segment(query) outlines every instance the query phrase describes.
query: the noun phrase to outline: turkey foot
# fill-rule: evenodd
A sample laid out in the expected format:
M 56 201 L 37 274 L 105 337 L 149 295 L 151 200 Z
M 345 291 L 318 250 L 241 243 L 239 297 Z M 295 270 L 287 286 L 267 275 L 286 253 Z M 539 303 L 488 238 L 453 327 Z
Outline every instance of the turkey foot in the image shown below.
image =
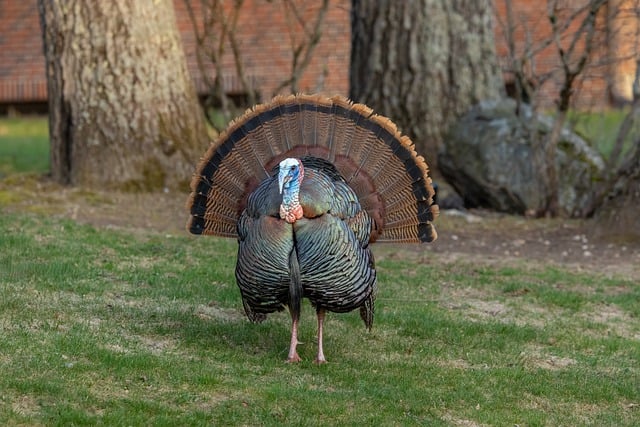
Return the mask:
M 285 362 L 288 363 L 296 363 L 301 362 L 302 359 L 299 357 L 297 353 L 296 354 L 295 352 L 293 356 L 289 356 Z

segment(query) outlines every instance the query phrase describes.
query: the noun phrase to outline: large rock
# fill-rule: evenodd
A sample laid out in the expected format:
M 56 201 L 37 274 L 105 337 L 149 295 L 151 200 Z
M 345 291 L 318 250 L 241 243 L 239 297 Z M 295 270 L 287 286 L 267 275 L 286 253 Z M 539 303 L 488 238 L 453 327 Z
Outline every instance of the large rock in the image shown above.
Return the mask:
M 515 101 L 508 99 L 496 101 L 486 101 L 476 106 L 459 120 L 452 128 L 439 153 L 439 166 L 442 174 L 461 195 L 467 207 L 486 207 L 505 212 L 516 213 L 537 213 L 543 211 L 549 194 L 548 180 L 543 170 L 544 148 L 553 124 L 551 118 L 533 113 L 526 105 L 521 118 L 515 115 Z M 557 152 L 557 164 L 560 188 L 559 203 L 564 214 L 573 217 L 582 216 L 592 199 L 593 183 L 602 177 L 605 166 L 602 157 L 576 134 L 563 129 Z

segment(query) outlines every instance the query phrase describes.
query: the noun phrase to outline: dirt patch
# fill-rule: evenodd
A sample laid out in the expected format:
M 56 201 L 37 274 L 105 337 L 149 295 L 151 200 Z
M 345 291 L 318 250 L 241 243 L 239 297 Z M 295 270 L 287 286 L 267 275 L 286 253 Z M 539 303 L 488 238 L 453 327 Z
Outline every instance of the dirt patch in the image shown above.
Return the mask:
M 526 368 L 533 369 L 560 370 L 574 365 L 578 362 L 571 358 L 558 356 L 547 353 L 540 348 L 531 347 L 520 353 L 518 364 Z
M 463 212 L 455 211 L 443 211 L 437 222 L 439 236 L 437 241 L 427 249 L 452 261 L 466 260 L 471 262 L 506 265 L 516 262 L 561 266 L 581 271 L 596 271 L 608 276 L 636 280 L 640 279 L 640 241 L 620 241 L 620 235 L 610 236 L 595 220 L 539 219 L 532 219 L 484 211 Z
M 432 244 L 404 246 L 409 250 L 419 252 L 422 259 L 432 253 L 445 262 L 467 261 L 477 263 L 508 265 L 514 262 L 562 266 L 581 271 L 596 271 L 608 276 L 640 281 L 640 242 L 609 234 L 606 228 L 593 220 L 533 219 L 479 210 L 465 212 L 444 210 L 436 222 L 439 238 Z M 136 194 L 62 187 L 39 177 L 19 175 L 0 181 L 0 193 L 5 195 L 0 201 L 0 210 L 16 212 L 33 212 L 62 217 L 104 228 L 125 229 L 130 232 L 153 230 L 172 235 L 187 235 L 185 228 L 188 216 L 185 206 L 188 194 L 176 192 Z
M 441 419 L 454 426 L 463 427 L 479 427 L 484 426 L 484 424 L 480 424 L 472 420 L 460 418 L 450 413 L 446 413 Z
M 245 317 L 242 313 L 235 309 L 229 309 L 218 307 L 215 301 L 211 301 L 208 305 L 200 305 L 197 307 L 195 312 L 198 317 L 202 319 L 215 319 L 220 320 L 224 322 L 234 322 L 243 321 Z
M 640 332 L 631 314 L 630 314 L 614 304 L 606 304 L 602 303 L 594 306 L 589 312 L 582 315 L 585 321 L 587 321 L 599 324 L 607 329 L 603 332 L 608 335 L 612 335 L 634 340 L 640 340 Z
M 17 397 L 11 401 L 11 407 L 14 412 L 22 416 L 34 416 L 40 412 L 40 406 L 34 397 L 26 395 L 22 395 Z

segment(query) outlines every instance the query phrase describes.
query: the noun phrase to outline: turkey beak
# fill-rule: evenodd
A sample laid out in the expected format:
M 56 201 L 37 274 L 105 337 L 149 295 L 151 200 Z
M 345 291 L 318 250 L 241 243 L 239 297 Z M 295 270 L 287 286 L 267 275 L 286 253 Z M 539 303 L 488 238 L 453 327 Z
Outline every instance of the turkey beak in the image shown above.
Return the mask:
M 282 169 L 279 173 L 278 179 L 279 189 L 279 193 L 282 194 L 283 189 L 284 185 L 290 181 L 291 177 L 287 172 L 288 171 L 282 171 Z

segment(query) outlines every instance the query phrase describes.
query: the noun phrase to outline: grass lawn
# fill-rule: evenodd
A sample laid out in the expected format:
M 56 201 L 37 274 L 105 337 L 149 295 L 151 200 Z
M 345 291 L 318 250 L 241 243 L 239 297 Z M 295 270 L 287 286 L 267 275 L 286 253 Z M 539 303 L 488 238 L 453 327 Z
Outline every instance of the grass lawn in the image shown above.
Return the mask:
M 30 172 L 42 174 L 49 172 L 49 149 L 48 124 L 46 118 L 34 117 L 32 118 L 17 118 L 0 120 L 0 178 L 16 172 Z
M 311 306 L 304 304 L 299 350 L 303 363 L 286 365 L 290 322 L 286 312 L 271 315 L 264 324 L 252 325 L 245 319 L 234 277 L 236 243 L 231 239 L 197 238 L 178 232 L 159 231 L 153 227 L 92 225 L 73 220 L 73 204 L 87 204 L 96 211 L 121 209 L 123 217 L 130 207 L 84 190 L 57 192 L 75 199 L 60 209 L 28 202 L 35 199 L 57 203 L 47 187 L 16 188 L 22 181 L 9 177 L 0 182 L 0 425 L 302 425 L 555 426 L 559 425 L 636 426 L 640 415 L 640 288 L 635 281 L 610 274 L 553 265 L 529 264 L 525 258 L 511 263 L 481 263 L 477 258 L 453 258 L 426 245 L 417 248 L 378 244 L 375 248 L 380 288 L 373 331 L 367 333 L 357 313 L 328 314 L 325 331 L 325 353 L 330 363 L 319 366 L 312 363 L 315 353 L 315 316 Z M 0 175 L 18 172 L 47 172 L 46 121 L 24 125 L 0 120 Z
M 380 288 L 374 331 L 367 333 L 356 313 L 329 316 L 326 328 L 327 365 L 315 366 L 315 322 L 311 306 L 303 307 L 300 353 L 305 361 L 296 365 L 285 364 L 289 334 L 287 313 L 272 315 L 264 324 L 252 325 L 244 317 L 233 275 L 236 242 L 229 240 L 101 229 L 40 215 L 11 213 L 0 216 L 0 326 L 4 334 L 0 344 L 0 424 L 218 425 L 637 425 L 640 397 L 640 293 L 637 283 L 551 268 L 530 268 L 523 264 L 496 268 L 458 262 L 441 262 L 437 257 L 384 245 L 377 248 Z

